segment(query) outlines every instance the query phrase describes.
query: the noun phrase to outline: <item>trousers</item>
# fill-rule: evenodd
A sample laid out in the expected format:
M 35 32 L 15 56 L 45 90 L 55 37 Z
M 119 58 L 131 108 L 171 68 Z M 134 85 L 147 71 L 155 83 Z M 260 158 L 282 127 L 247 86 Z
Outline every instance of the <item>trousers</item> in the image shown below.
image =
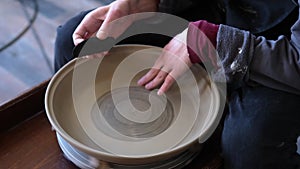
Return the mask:
M 241 87 L 228 91 L 228 108 L 224 115 L 224 119 L 220 125 L 222 125 L 221 140 L 220 139 L 223 159 L 224 157 L 224 167 L 230 169 L 291 169 L 300 168 L 300 96 L 259 85 L 255 86 L 250 86 L 245 83 Z M 85 11 L 72 18 L 62 25 L 57 28 L 57 34 L 55 44 L 55 57 L 54 66 L 56 71 L 73 58 L 72 53 L 74 46 L 72 39 L 72 35 L 75 29 L 84 17 L 90 11 Z M 152 44 L 156 42 L 161 47 L 170 39 L 163 40 L 150 38 L 152 42 L 147 42 L 147 38 L 141 37 L 133 43 Z M 128 40 L 126 43 L 132 42 Z

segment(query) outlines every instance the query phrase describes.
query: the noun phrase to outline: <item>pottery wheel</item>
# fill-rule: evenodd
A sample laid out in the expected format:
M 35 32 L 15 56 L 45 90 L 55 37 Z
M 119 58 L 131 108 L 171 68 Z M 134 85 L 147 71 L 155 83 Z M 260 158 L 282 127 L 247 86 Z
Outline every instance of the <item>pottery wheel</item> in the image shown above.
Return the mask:
M 134 87 L 119 88 L 104 94 L 97 100 L 97 104 L 95 104 L 91 113 L 93 121 L 97 129 L 108 136 L 123 140 L 127 140 L 131 137 L 133 140 L 140 139 L 144 139 L 153 137 L 165 131 L 172 123 L 176 117 L 176 113 L 175 113 L 172 105 L 168 99 L 164 100 L 163 96 L 159 96 L 154 92 L 152 92 L 141 87 L 136 87 L 132 86 Z M 162 111 L 160 112 L 154 112 L 148 111 L 152 105 L 149 101 L 154 100 L 160 105 L 155 105 L 156 109 L 160 106 L 161 108 L 158 110 L 153 111 Z M 126 101 L 126 90 L 128 95 L 128 89 L 129 91 L 129 100 L 132 105 L 130 105 Z M 93 111 L 98 108 L 101 111 Z M 120 135 L 127 136 L 126 139 Z M 118 99 L 113 100 L 113 96 Z M 139 115 L 141 119 L 136 119 Z M 144 119 L 148 119 L 147 121 L 143 121 Z M 116 106 L 120 106 L 117 109 Z

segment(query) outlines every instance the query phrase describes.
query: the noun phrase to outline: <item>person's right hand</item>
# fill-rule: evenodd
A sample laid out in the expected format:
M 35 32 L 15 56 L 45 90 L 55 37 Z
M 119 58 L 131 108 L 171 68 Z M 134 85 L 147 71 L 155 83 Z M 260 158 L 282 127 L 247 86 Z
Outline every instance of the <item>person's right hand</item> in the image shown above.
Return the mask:
M 138 80 L 138 85 L 145 86 L 146 89 L 151 90 L 159 86 L 160 86 L 157 95 L 161 95 L 167 91 L 176 80 L 178 78 L 184 74 L 192 65 L 188 52 L 186 43 L 187 33 L 187 28 L 183 32 L 175 36 L 163 49 L 162 54 L 158 58 L 151 69 L 142 77 Z
M 76 46 L 81 42 L 95 35 L 100 39 L 105 39 L 108 35 L 116 38 L 124 32 L 134 21 L 134 19 L 132 20 L 120 23 L 120 26 L 114 25 L 113 29 L 109 24 L 113 21 L 124 16 L 136 13 L 143 12 L 156 12 L 159 0 L 117 0 L 112 3 L 106 6 L 100 7 L 92 11 L 86 15 L 82 21 L 75 30 L 73 34 L 73 41 Z

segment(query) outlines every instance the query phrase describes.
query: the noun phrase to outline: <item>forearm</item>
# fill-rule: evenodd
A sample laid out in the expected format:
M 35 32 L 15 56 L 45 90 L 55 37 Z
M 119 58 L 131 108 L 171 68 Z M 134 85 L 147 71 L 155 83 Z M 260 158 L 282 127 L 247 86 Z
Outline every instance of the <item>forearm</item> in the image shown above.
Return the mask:
M 262 84 L 276 88 L 292 92 L 299 93 L 300 89 L 300 65 L 299 54 L 294 46 L 290 42 L 285 36 L 281 36 L 275 41 L 269 41 L 262 37 L 255 38 L 255 53 L 252 60 L 250 67 L 250 74 L 249 78 Z
M 200 62 L 204 62 L 208 61 L 213 62 L 217 60 L 216 57 L 219 57 L 219 62 L 212 65 L 217 65 L 220 69 L 215 73 L 213 78 L 218 81 L 224 81 L 223 77 L 225 76 L 227 82 L 236 86 L 238 86 L 246 82 L 253 81 L 272 88 L 300 94 L 300 58 L 299 54 L 300 48 L 300 29 L 297 29 L 300 24 L 295 24 L 292 30 L 292 39 L 291 43 L 286 37 L 281 36 L 276 40 L 268 40 L 262 36 L 256 37 L 249 32 L 228 26 L 222 25 L 218 26 L 204 21 L 200 21 L 196 22 L 190 23 L 188 37 L 188 48 L 190 59 L 193 63 Z M 216 47 L 216 52 L 214 47 L 208 47 L 209 42 Z M 214 55 L 214 50 L 218 55 L 219 56 Z M 202 36 L 203 32 L 206 36 Z M 222 77 L 222 79 L 217 78 Z
M 284 36 L 280 36 L 277 40 L 268 40 L 263 37 L 257 37 L 249 33 L 249 32 L 222 25 L 221 25 L 218 33 L 217 48 L 222 64 L 226 78 L 229 83 L 236 83 L 254 81 L 258 83 L 272 88 L 290 92 L 300 94 L 300 67 L 299 54 L 294 46 Z

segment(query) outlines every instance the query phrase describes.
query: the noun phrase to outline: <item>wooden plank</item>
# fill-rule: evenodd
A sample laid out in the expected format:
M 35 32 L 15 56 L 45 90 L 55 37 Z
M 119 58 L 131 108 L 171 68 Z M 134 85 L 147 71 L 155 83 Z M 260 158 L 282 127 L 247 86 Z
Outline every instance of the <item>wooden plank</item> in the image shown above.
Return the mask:
M 68 169 L 75 169 L 78 168 L 71 163 L 71 162 L 64 158 L 64 157 L 58 146 L 55 133 L 51 129 L 51 127 L 46 117 L 44 112 L 41 113 L 10 131 L 0 134 L 0 168 L 7 169 L 32 168 L 61 169 L 59 168 Z
M 0 132 L 6 131 L 7 130 L 17 125 L 23 121 L 31 117 L 42 110 L 44 110 L 44 99 L 46 88 L 49 82 L 49 80 L 47 80 L 32 89 L 27 91 L 15 98 L 1 105 L 0 106 Z

